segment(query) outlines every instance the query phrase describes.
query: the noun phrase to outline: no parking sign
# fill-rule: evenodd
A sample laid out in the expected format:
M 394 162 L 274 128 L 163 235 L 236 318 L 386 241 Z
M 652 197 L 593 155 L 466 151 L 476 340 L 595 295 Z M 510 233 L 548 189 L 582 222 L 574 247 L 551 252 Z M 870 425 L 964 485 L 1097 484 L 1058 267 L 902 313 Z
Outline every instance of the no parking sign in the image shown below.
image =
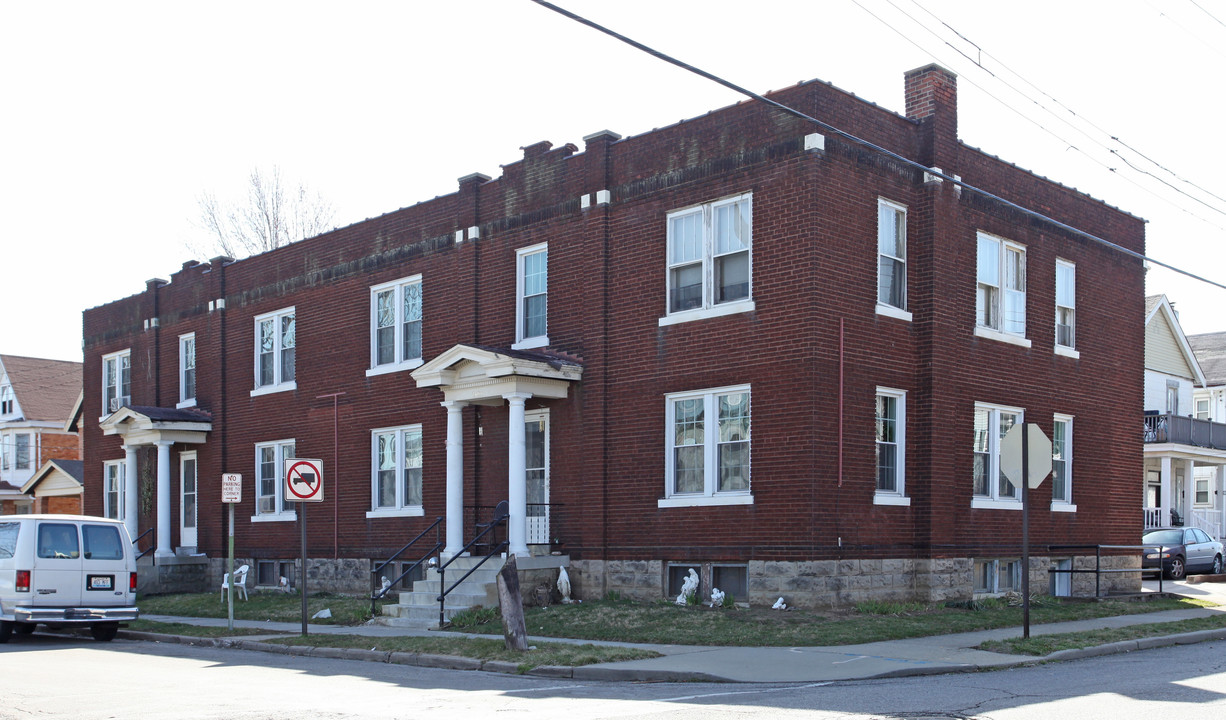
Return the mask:
M 318 459 L 291 458 L 285 461 L 286 471 L 284 493 L 284 497 L 287 502 L 322 502 L 324 498 L 323 487 L 322 461 Z

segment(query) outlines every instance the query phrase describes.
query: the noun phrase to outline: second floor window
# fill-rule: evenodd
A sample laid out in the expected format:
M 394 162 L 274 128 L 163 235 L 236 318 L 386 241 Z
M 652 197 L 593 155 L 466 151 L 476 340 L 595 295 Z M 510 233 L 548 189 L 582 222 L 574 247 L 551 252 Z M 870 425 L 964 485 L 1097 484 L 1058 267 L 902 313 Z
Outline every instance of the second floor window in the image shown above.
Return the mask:
M 1057 259 L 1056 266 L 1056 345 L 1068 348 L 1075 348 L 1075 264 Z
M 1025 336 L 1026 326 L 1026 273 L 1025 248 L 1014 243 L 980 232 L 977 237 L 977 274 L 976 321 L 978 326 L 1012 335 Z
M 670 213 L 667 220 L 668 288 L 668 314 L 706 309 L 751 299 L 752 195 L 747 194 Z
M 0 414 L 9 414 L 14 412 L 15 407 L 13 390 L 11 385 L 7 384 L 0 387 Z
M 130 376 L 130 351 L 126 350 L 103 357 L 103 413 L 112 413 L 131 403 Z
M 543 244 L 517 250 L 517 310 L 516 347 L 542 347 L 548 344 L 547 328 L 548 254 L 547 246 Z
M 194 333 L 180 336 L 179 341 L 180 387 L 180 406 L 194 405 L 196 396 L 196 342 Z
M 906 209 L 902 206 L 880 198 L 878 204 L 878 304 L 906 311 Z
M 422 279 L 420 275 L 410 277 L 376 286 L 371 289 L 371 371 L 384 371 L 415 368 L 422 363 Z
M 295 378 L 296 321 L 294 307 L 255 317 L 255 378 L 256 392 L 265 391 L 287 390 L 296 387 Z

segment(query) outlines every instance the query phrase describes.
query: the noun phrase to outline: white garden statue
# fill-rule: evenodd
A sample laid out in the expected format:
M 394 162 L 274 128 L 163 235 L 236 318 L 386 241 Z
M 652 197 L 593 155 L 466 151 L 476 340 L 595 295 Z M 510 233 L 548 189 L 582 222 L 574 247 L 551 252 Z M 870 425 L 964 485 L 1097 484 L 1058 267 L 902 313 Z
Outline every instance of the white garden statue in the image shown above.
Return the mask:
M 726 595 L 725 593 L 717 588 L 713 588 L 710 599 L 710 607 L 715 608 L 723 605 Z
M 681 591 L 676 600 L 676 604 L 683 606 L 689 603 L 689 598 L 693 596 L 697 593 L 699 582 L 699 578 L 694 568 L 688 569 L 688 575 L 683 581 Z
M 571 597 L 571 583 L 565 567 L 561 567 L 556 585 L 558 590 L 561 594 L 561 602 L 564 604 L 571 604 L 573 601 Z

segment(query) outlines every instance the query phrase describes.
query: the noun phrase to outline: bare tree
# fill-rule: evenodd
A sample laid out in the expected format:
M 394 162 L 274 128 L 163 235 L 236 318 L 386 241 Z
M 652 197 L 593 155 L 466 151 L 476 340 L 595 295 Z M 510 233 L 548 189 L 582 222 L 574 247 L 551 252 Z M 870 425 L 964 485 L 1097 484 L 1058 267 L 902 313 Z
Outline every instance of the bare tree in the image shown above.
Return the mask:
M 333 228 L 334 209 L 330 202 L 300 183 L 295 187 L 286 187 L 279 168 L 274 166 L 269 174 L 257 168 L 251 171 L 245 200 L 238 202 L 223 202 L 212 192 L 202 193 L 198 200 L 200 215 L 198 224 L 209 237 L 208 241 L 188 249 L 207 257 L 219 254 L 237 259 L 265 252 L 292 242 L 317 235 Z

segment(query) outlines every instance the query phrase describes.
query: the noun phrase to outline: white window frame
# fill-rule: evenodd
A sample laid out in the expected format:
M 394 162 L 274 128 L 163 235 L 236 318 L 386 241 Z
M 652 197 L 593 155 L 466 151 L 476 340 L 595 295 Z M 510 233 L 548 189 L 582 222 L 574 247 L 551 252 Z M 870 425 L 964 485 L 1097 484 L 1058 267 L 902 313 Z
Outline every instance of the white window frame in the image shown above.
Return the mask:
M 126 460 L 103 461 L 103 517 L 123 520 L 126 508 L 125 504 L 126 482 Z M 111 514 L 111 498 L 115 499 L 116 514 Z
M 424 304 L 422 274 L 417 274 L 370 287 L 370 368 L 365 372 L 368 377 L 382 374 L 415 369 L 423 364 L 422 345 L 424 322 Z M 379 350 L 378 299 L 380 295 L 387 292 L 392 292 L 394 310 L 393 323 L 393 359 L 388 362 L 379 363 Z M 405 315 L 405 293 L 411 287 L 416 287 L 419 306 L 417 309 L 419 328 L 418 354 L 414 357 L 407 357 L 404 350 L 406 320 Z
M 253 367 L 255 388 L 250 393 L 252 397 L 272 393 L 296 390 L 296 372 L 297 362 L 296 351 L 297 325 L 295 307 L 290 307 L 259 315 L 254 318 L 253 355 Z M 273 381 L 267 384 L 261 384 L 261 323 L 271 320 L 274 333 L 274 344 L 272 356 Z M 283 322 L 284 318 L 292 318 L 294 329 L 294 377 L 289 379 L 284 378 L 283 353 L 290 348 L 283 346 Z
M 11 436 L 14 450 L 13 455 L 13 470 L 31 470 L 36 454 L 35 449 L 35 440 L 32 433 L 20 432 L 16 432 Z M 20 442 L 23 438 L 25 442 L 25 452 L 24 465 L 22 460 Z
M 1021 561 L 1012 557 L 1007 559 L 993 559 L 987 560 L 977 559 L 973 561 L 972 590 L 974 596 L 995 596 L 1012 591 L 1020 591 L 1022 586 L 1021 577 Z M 1005 571 L 1011 576 L 1012 587 L 1002 587 L 999 581 L 1003 563 Z M 989 581 L 986 586 L 979 586 L 979 577 L 981 573 L 981 568 L 986 568 Z
M 1025 420 L 1024 409 L 976 402 L 974 406 L 975 413 L 988 412 L 987 443 L 988 464 L 986 469 L 987 475 L 988 494 L 975 494 L 974 477 L 972 473 L 972 508 L 1022 510 L 1020 487 L 1013 485 L 1014 495 L 1001 495 L 1000 490 L 1001 476 L 1000 472 L 1001 414 L 1013 414 L 1017 415 L 1016 424 L 1024 424 Z M 973 438 L 972 447 L 972 468 L 975 449 L 975 443 Z M 972 429 L 974 424 L 972 417 Z
M 516 250 L 516 329 L 515 334 L 516 342 L 512 345 L 512 349 L 529 349 L 549 346 L 548 327 L 548 243 L 541 243 Z M 532 297 L 544 296 L 545 301 L 545 331 L 531 336 L 527 335 L 525 304 L 528 299 L 526 281 L 526 262 L 529 257 L 543 255 L 545 264 L 544 277 L 544 291 L 533 293 Z
M 878 201 L 877 250 L 877 292 L 876 313 L 908 321 L 912 321 L 912 314 L 908 311 L 907 254 L 907 206 L 879 196 Z M 901 301 L 897 304 L 883 300 L 883 277 L 882 268 L 887 260 L 901 265 Z M 896 238 L 901 246 L 901 254 L 890 254 L 886 248 L 886 243 Z
M 15 410 L 15 395 L 11 384 L 7 383 L 0 385 L 0 415 L 5 415 L 12 414 Z
M 977 231 L 976 272 L 976 320 L 975 335 L 1026 347 L 1031 347 L 1031 341 L 1026 338 L 1027 271 L 1026 256 L 1026 246 L 982 231 Z M 1019 260 L 1020 288 L 1008 287 L 1006 272 L 1009 255 L 1015 253 Z M 1020 305 L 1020 318 L 1005 318 L 1006 308 L 1012 305 Z
M 404 495 L 404 480 L 407 467 L 406 448 L 406 438 L 415 436 L 424 453 L 421 424 L 408 425 L 375 429 L 371 431 L 371 508 L 366 514 L 367 518 L 419 516 L 424 515 L 423 503 L 407 504 Z M 395 498 L 392 506 L 379 506 L 379 479 L 380 463 L 378 442 L 381 435 L 391 435 L 395 438 L 394 459 L 394 478 Z M 421 486 L 419 493 L 424 492 L 424 472 Z M 424 457 L 421 465 L 417 466 L 419 470 L 424 468 Z
M 659 326 L 752 311 L 756 308 L 753 298 L 753 238 L 752 193 L 749 192 L 670 212 L 666 215 L 665 274 L 665 316 L 659 319 Z M 720 254 L 716 252 L 714 220 L 718 208 L 741 203 L 745 203 L 744 214 L 749 237 L 744 249 Z M 722 302 L 716 301 L 716 274 L 715 267 L 719 258 L 741 252 L 747 253 L 748 290 L 745 297 Z M 701 215 L 701 255 L 700 259 L 681 262 L 672 262 L 674 221 L 693 215 Z M 674 269 L 695 264 L 700 264 L 702 276 L 702 301 L 698 307 L 676 310 L 672 310 L 673 278 Z
M 1200 398 L 1194 398 L 1193 402 L 1194 412 L 1194 418 L 1202 420 L 1211 420 L 1211 399 L 1202 397 Z
M 1053 426 L 1051 439 L 1053 444 L 1053 466 L 1051 510 L 1055 512 L 1075 512 L 1077 507 L 1073 502 L 1074 430 L 1074 419 L 1072 415 L 1061 414 L 1057 413 L 1053 417 Z M 1065 470 L 1064 488 L 1064 497 L 1057 497 L 1054 472 L 1058 462 L 1063 462 Z M 1063 439 L 1063 459 L 1060 458 L 1061 449 L 1058 445 L 1058 437 L 1057 426 L 1064 426 Z
M 1076 266 L 1073 262 L 1057 258 L 1055 269 L 1055 345 L 1054 349 L 1057 354 L 1079 359 L 1079 353 L 1076 349 Z M 1061 343 L 1061 329 L 1064 325 L 1068 327 L 1069 342 Z M 1062 310 L 1067 322 L 1062 324 Z
M 131 355 L 130 348 L 102 356 L 102 419 L 115 412 L 122 406 L 131 404 Z M 108 366 L 114 364 L 116 381 L 113 385 L 108 383 Z M 125 361 L 128 375 L 127 396 L 122 393 L 124 386 L 123 375 Z M 109 395 L 113 388 L 116 402 L 112 406 Z
M 874 429 L 876 454 L 879 458 L 879 448 L 883 444 L 878 427 L 881 421 L 876 410 L 876 398 L 889 398 L 895 400 L 894 434 L 895 462 L 894 478 L 895 490 L 884 490 L 879 487 L 880 477 L 879 459 L 875 464 L 875 483 L 874 504 L 885 505 L 907 506 L 911 505 L 911 499 L 906 495 L 905 478 L 906 434 L 906 391 L 892 388 L 877 387 L 874 406 Z
M 194 407 L 197 403 L 196 343 L 195 332 L 179 335 L 179 401 L 176 407 L 181 408 Z M 189 371 L 191 375 L 191 393 L 188 395 L 188 375 Z
M 750 385 L 740 385 L 694 391 L 674 393 L 665 395 L 665 496 L 658 501 L 658 507 L 665 508 L 716 505 L 736 505 L 753 504 L 752 487 L 752 397 Z M 720 397 L 740 393 L 749 394 L 750 420 L 749 437 L 738 441 L 748 443 L 750 458 L 750 486 L 742 490 L 719 491 L 719 454 L 718 447 L 720 443 L 718 414 Z M 675 452 L 676 448 L 675 411 L 677 401 L 701 399 L 703 403 L 703 490 L 699 493 L 675 493 Z
M 293 521 L 297 519 L 295 503 L 286 503 L 284 497 L 285 460 L 296 456 L 296 439 L 285 439 L 275 441 L 268 441 L 255 444 L 254 462 L 255 468 L 253 493 L 255 513 L 250 519 L 255 522 Z M 272 447 L 274 454 L 273 491 L 273 510 L 268 512 L 261 511 L 260 506 L 261 495 L 260 490 L 262 463 L 262 450 Z

